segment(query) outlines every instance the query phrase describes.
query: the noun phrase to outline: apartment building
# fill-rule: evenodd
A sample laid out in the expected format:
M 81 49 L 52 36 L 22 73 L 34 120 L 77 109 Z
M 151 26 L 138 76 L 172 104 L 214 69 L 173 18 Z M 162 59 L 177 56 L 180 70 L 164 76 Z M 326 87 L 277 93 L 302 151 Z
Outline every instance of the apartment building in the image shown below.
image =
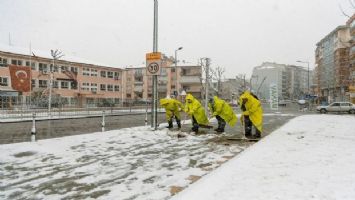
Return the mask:
M 350 76 L 349 78 L 350 82 L 349 87 L 349 97 L 353 104 L 354 102 L 355 104 L 355 14 L 347 21 L 346 25 L 349 27 L 350 31 L 350 38 L 351 36 L 349 43 L 350 44 L 349 49 L 350 47 L 349 54 L 349 72 Z
M 174 94 L 180 94 L 184 91 L 193 95 L 197 98 L 201 98 L 202 82 L 201 84 L 202 66 L 192 65 L 184 65 L 172 66 L 172 63 L 170 62 L 163 61 L 161 73 L 158 77 L 158 98 L 164 98 L 168 95 Z M 152 97 L 152 76 L 147 75 L 145 66 L 140 67 L 136 67 L 128 68 L 124 69 L 125 73 L 125 86 L 124 84 L 126 94 L 125 98 L 126 100 L 143 101 L 150 100 Z
M 311 94 L 310 88 L 313 81 L 312 71 L 300 66 L 281 64 L 276 63 L 272 62 L 263 62 L 260 66 L 254 67 L 252 74 L 251 84 L 255 93 L 262 99 L 270 99 L 270 85 L 275 84 L 278 89 L 278 96 L 279 100 L 293 100 L 301 98 L 304 98 L 306 94 Z
M 32 51 L 30 56 L 28 49 L 19 48 L 15 47 L 2 45 L 0 49 L 0 108 L 10 108 L 17 104 L 25 105 L 33 107 L 44 107 L 48 105 L 49 85 L 50 81 L 53 80 L 52 91 L 52 102 L 53 106 L 72 107 L 108 106 L 119 103 L 122 98 L 123 94 L 121 90 L 122 81 L 122 69 L 110 67 L 98 64 L 78 58 L 69 57 L 65 56 L 61 59 L 55 61 L 54 65 L 50 53 L 36 51 Z M 15 91 L 13 87 L 10 71 L 10 66 L 27 66 L 31 74 L 30 91 Z
M 321 102 L 346 101 L 350 101 L 349 88 L 351 84 L 349 55 L 350 45 L 350 30 L 348 25 L 343 25 L 336 28 L 316 44 L 315 58 L 316 66 L 316 71 L 317 91 Z
M 146 75 L 146 66 L 123 68 L 117 68 L 74 57 L 65 56 L 61 59 L 55 61 L 54 65 L 50 52 L 31 51 L 31 56 L 28 49 L 9 46 L 0 45 L 0 108 L 10 108 L 18 106 L 37 107 L 45 107 L 48 105 L 49 93 L 52 92 L 52 107 L 90 107 L 122 105 L 129 102 L 137 102 L 135 103 L 150 101 L 152 97 L 152 76 Z M 163 56 L 161 73 L 158 77 L 158 97 L 163 98 L 171 94 L 181 94 L 181 92 L 190 93 L 197 98 L 201 98 L 202 85 L 201 81 L 202 67 L 197 65 L 183 64 L 179 64 L 175 67 L 173 59 Z M 19 71 L 28 70 L 31 77 L 28 83 L 30 90 L 13 89 L 21 82 L 12 83 L 11 79 L 16 76 L 10 72 L 13 67 L 17 68 Z M 50 82 L 52 79 L 52 91 L 50 91 Z M 18 77 L 13 80 L 17 81 Z

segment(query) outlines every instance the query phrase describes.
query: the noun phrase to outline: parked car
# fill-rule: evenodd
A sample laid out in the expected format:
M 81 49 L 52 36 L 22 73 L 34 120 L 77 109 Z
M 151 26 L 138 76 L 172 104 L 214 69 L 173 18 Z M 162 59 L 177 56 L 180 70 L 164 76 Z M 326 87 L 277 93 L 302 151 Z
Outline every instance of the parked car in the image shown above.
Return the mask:
M 317 106 L 317 111 L 321 112 L 319 113 L 336 112 L 347 112 L 351 114 L 355 114 L 355 105 L 349 102 L 334 102 L 326 106 L 325 105 L 321 106 Z

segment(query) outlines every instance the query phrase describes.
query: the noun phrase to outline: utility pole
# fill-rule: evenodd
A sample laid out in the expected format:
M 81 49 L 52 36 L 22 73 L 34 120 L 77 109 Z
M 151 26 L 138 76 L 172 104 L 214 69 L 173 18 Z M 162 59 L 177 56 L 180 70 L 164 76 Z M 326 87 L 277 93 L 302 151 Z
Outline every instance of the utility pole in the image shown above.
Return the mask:
M 155 130 L 157 130 L 157 107 L 158 107 L 157 103 L 158 99 L 157 86 L 157 75 L 153 75 L 153 79 L 152 82 L 153 87 L 152 94 L 153 92 L 152 99 L 152 103 L 151 126 Z M 153 51 L 154 53 L 158 52 L 158 0 L 154 0 L 154 14 L 153 41 Z
M 206 76 L 205 85 L 205 112 L 208 113 L 207 110 L 208 112 L 208 104 L 209 88 L 209 80 L 210 74 L 209 76 L 210 66 L 210 58 L 204 58 L 205 62 L 205 78 Z

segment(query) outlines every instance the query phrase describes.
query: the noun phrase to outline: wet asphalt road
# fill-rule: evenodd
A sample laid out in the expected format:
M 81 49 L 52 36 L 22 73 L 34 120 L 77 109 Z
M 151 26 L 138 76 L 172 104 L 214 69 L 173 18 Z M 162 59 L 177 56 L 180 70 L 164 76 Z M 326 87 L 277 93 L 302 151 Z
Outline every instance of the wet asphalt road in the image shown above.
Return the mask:
M 39 121 L 36 122 L 36 139 L 44 139 L 74 135 L 97 132 L 101 132 L 101 127 L 102 117 L 92 117 L 90 118 L 66 119 L 55 120 Z M 0 123 L 0 144 L 13 143 L 28 141 L 30 142 L 32 122 L 18 122 L 16 123 Z M 297 115 L 308 114 L 304 112 L 299 112 L 297 106 L 291 106 L 284 108 L 280 108 L 278 112 L 272 111 L 264 107 L 264 114 L 270 114 L 275 113 L 272 115 L 266 115 L 264 118 L 264 133 L 268 134 L 282 125 Z M 145 125 L 145 114 L 133 114 L 135 115 L 115 116 L 106 116 L 105 121 L 106 125 L 104 130 L 111 130 Z M 236 135 L 240 134 L 242 131 L 238 118 L 238 124 L 233 128 L 229 128 L 227 125 L 226 131 L 229 135 L 235 133 Z M 158 123 L 165 123 L 165 113 L 158 113 Z M 183 130 L 187 130 L 192 126 L 189 124 L 184 124 Z M 290 116 L 279 115 L 280 113 L 285 114 L 290 114 Z M 150 115 L 148 115 L 148 124 L 150 124 Z M 213 132 L 213 130 L 203 130 L 206 132 Z M 237 109 L 236 113 L 241 113 Z M 182 118 L 184 119 L 184 114 L 182 114 Z M 213 122 L 212 125 L 217 126 Z

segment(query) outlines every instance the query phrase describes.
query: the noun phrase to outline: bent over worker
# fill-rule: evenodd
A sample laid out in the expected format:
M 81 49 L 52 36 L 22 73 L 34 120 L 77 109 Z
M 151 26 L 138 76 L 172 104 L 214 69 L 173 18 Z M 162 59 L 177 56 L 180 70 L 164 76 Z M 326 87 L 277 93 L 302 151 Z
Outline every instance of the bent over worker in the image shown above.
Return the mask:
M 256 132 L 254 136 L 256 138 L 261 138 L 263 119 L 263 113 L 260 101 L 252 95 L 249 91 L 245 91 L 240 97 L 239 101 L 241 106 L 241 110 L 243 111 L 241 119 L 244 121 L 245 135 L 248 138 L 253 137 L 252 132 L 252 126 L 254 126 L 256 130 Z
M 183 104 L 179 101 L 175 99 L 173 99 L 169 97 L 170 98 L 161 99 L 160 101 L 160 105 L 165 108 L 166 112 L 166 118 L 168 122 L 168 127 L 166 128 L 173 128 L 173 118 L 175 117 L 177 125 L 180 130 L 181 126 L 180 110 L 184 109 L 183 108 Z
M 192 122 L 193 126 L 191 130 L 198 133 L 199 125 L 208 125 L 209 122 L 207 118 L 205 113 L 205 109 L 201 106 L 200 102 L 196 99 L 190 94 L 187 94 L 186 99 L 185 111 L 188 115 L 192 117 Z
M 212 114 L 212 117 L 216 117 L 216 118 L 218 122 L 218 128 L 214 130 L 218 133 L 223 133 L 225 128 L 226 123 L 229 123 L 227 124 L 233 128 L 237 121 L 237 118 L 231 106 L 223 100 L 217 97 L 217 96 L 213 96 L 215 97 L 209 99 L 209 108 Z

